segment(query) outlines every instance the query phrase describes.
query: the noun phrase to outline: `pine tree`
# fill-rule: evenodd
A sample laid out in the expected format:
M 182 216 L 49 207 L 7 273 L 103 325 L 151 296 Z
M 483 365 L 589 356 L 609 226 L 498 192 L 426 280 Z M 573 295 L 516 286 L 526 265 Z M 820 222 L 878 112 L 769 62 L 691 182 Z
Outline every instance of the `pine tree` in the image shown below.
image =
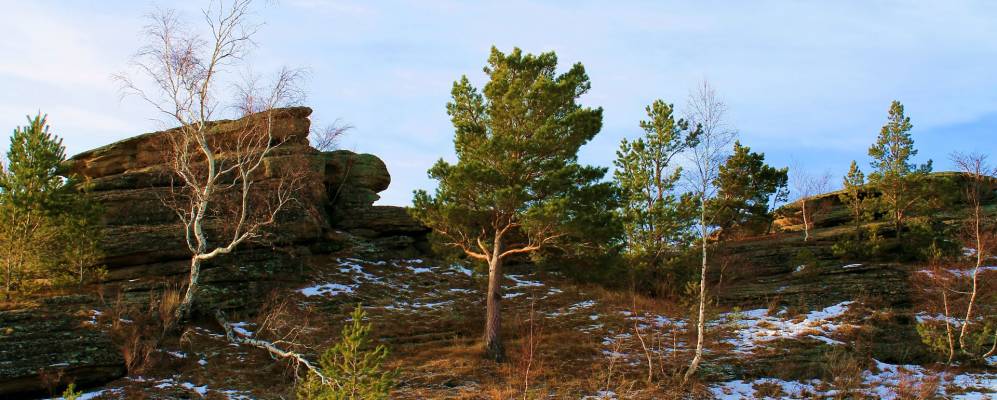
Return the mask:
M 98 254 L 96 247 L 99 236 L 99 208 L 77 189 L 77 183 L 65 168 L 65 151 L 60 138 L 50 132 L 46 117 L 39 114 L 33 118 L 29 117 L 27 126 L 16 128 L 12 136 L 5 168 L 0 169 L 0 241 L 4 272 L 2 277 L 8 298 L 12 291 L 23 289 L 20 284 L 28 277 L 59 278 L 66 270 L 79 271 L 82 277 L 95 262 Z M 84 252 L 92 256 L 83 259 Z
M 855 239 L 859 241 L 861 233 L 861 227 L 866 215 L 866 205 L 867 201 L 864 194 L 865 178 L 864 174 L 858 166 L 854 159 L 851 163 L 849 171 L 843 180 L 843 186 L 844 190 L 839 196 L 840 201 L 848 207 L 852 215 L 853 221 L 855 228 Z
M 451 102 L 446 106 L 455 130 L 456 165 L 440 160 L 429 171 L 429 176 L 439 182 L 434 196 L 419 190 L 414 195 L 412 215 L 433 230 L 436 243 L 459 250 L 467 257 L 488 263 L 489 279 L 486 302 L 485 351 L 488 358 L 499 361 L 506 357 L 501 338 L 501 291 L 504 260 L 514 256 L 529 256 L 569 237 L 577 222 L 588 217 L 582 211 L 587 203 L 606 193 L 611 183 L 600 182 L 607 170 L 603 168 L 584 166 L 577 164 L 577 151 L 601 130 L 602 110 L 583 107 L 575 101 L 590 89 L 590 82 L 583 66 L 576 63 L 564 74 L 556 74 L 557 58 L 554 53 L 524 54 L 517 48 L 507 55 L 493 48 L 484 72 L 490 77 L 481 93 L 465 77 L 454 83 Z
M 893 221 L 896 232 L 896 237 L 900 239 L 904 223 L 910 211 L 922 201 L 923 180 L 932 170 L 931 159 L 926 164 L 916 165 L 910 161 L 918 152 L 914 147 L 914 143 L 910 132 L 912 125 L 909 118 L 904 114 L 904 107 L 900 102 L 894 100 L 889 110 L 888 121 L 882 128 L 875 144 L 870 147 L 868 153 L 872 160 L 870 164 L 875 171 L 869 174 L 869 183 L 873 185 L 882 193 L 882 197 Z
M 297 398 L 304 400 L 377 400 L 388 399 L 397 375 L 396 371 L 384 371 L 383 364 L 388 355 L 388 349 L 382 344 L 370 349 L 370 335 L 372 324 L 363 322 L 366 316 L 361 306 L 357 305 L 352 313 L 350 322 L 343 329 L 339 343 L 327 349 L 320 358 L 321 370 L 327 381 L 323 381 L 313 373 L 298 387 Z
M 751 152 L 750 148 L 735 141 L 732 153 L 720 167 L 715 183 L 718 190 L 717 196 L 708 205 L 716 223 L 722 230 L 723 235 L 728 236 L 735 232 L 749 233 L 761 231 L 767 228 L 772 217 L 769 212 L 769 204 L 773 195 L 783 202 L 788 195 L 788 168 L 779 169 L 765 164 L 764 154 Z
M 632 142 L 622 139 L 614 164 L 616 168 L 614 178 L 621 191 L 621 217 L 625 231 L 627 252 L 631 262 L 660 266 L 666 255 L 674 250 L 678 244 L 690 242 L 692 234 L 691 228 L 695 221 L 695 199 L 692 193 L 680 194 L 676 193 L 676 185 L 681 178 L 682 168 L 671 166 L 673 158 L 698 142 L 699 128 L 690 128 L 688 122 L 682 119 L 676 120 L 673 115 L 673 106 L 657 99 L 652 105 L 645 107 L 649 120 L 639 122 L 645 135 Z

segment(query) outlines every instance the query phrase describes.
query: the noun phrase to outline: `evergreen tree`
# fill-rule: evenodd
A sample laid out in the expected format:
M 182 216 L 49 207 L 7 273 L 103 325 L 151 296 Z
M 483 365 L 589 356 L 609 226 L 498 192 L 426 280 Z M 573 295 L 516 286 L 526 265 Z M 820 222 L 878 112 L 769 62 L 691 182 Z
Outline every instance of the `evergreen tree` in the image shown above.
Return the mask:
M 35 210 L 50 215 L 63 211 L 71 204 L 76 194 L 71 182 L 67 178 L 67 172 L 63 166 L 66 157 L 62 140 L 50 132 L 47 122 L 47 117 L 40 115 L 28 119 L 29 125 L 16 128 L 10 140 L 10 148 L 7 154 L 7 166 L 0 178 L 0 200 L 22 210 Z
M 715 222 L 722 230 L 720 234 L 728 236 L 736 232 L 755 233 L 766 230 L 772 218 L 768 206 L 773 195 L 781 202 L 788 196 L 788 168 L 777 169 L 764 163 L 764 154 L 751 152 L 749 147 L 742 145 L 736 140 L 732 153 L 720 167 L 715 183 L 718 190 L 717 196 L 708 205 Z
M 917 154 L 911 134 L 912 125 L 909 117 L 905 116 L 903 104 L 895 100 L 890 106 L 887 123 L 882 127 L 876 142 L 869 148 L 868 153 L 872 160 L 870 164 L 875 171 L 869 174 L 869 183 L 875 186 L 882 194 L 882 198 L 894 223 L 897 238 L 900 238 L 904 223 L 910 211 L 916 207 L 923 199 L 922 193 L 924 180 L 932 171 L 932 164 L 930 160 L 925 164 L 917 165 L 910 160 Z
M 854 159 L 851 163 L 850 168 L 843 180 L 843 186 L 844 190 L 839 196 L 840 201 L 846 205 L 851 213 L 855 229 L 855 240 L 860 239 L 862 224 L 866 216 L 866 203 L 869 201 L 865 198 L 864 187 L 866 182 L 864 174 L 858 166 Z
M 45 116 L 39 115 L 33 118 L 29 117 L 27 126 L 16 128 L 12 136 L 5 168 L 0 169 L 0 240 L 4 271 L 2 278 L 9 298 L 11 291 L 25 289 L 20 285 L 27 277 L 59 278 L 69 271 L 78 271 L 81 277 L 91 268 L 99 253 L 96 248 L 99 237 L 99 208 L 77 189 L 77 184 L 65 167 L 65 151 L 60 138 L 50 132 Z
M 626 240 L 626 248 L 631 262 L 659 267 L 668 254 L 674 254 L 677 245 L 690 242 L 694 233 L 690 229 L 695 222 L 696 204 L 694 195 L 690 193 L 676 194 L 676 184 L 681 179 L 682 168 L 671 166 L 673 158 L 698 142 L 699 128 L 690 128 L 688 122 L 682 119 L 676 120 L 673 115 L 673 106 L 657 99 L 652 105 L 645 107 L 649 121 L 640 121 L 640 126 L 644 131 L 644 136 L 632 142 L 622 139 L 615 162 L 615 180 L 621 191 L 621 214 Z
M 440 160 L 429 171 L 429 176 L 439 182 L 434 196 L 420 190 L 415 192 L 412 216 L 434 230 L 433 237 L 440 243 L 460 250 L 468 257 L 488 263 L 489 277 L 486 304 L 485 348 L 487 357 L 499 361 L 504 360 L 505 354 L 501 339 L 500 303 L 504 261 L 510 257 L 530 255 L 565 239 L 585 216 L 578 212 L 586 203 L 598 200 L 612 184 L 600 182 L 607 169 L 578 165 L 577 151 L 598 133 L 602 125 L 602 110 L 583 107 L 575 101 L 591 87 L 583 65 L 575 64 L 564 74 L 556 74 L 557 58 L 554 53 L 524 54 L 517 48 L 507 55 L 493 48 L 484 72 L 490 77 L 481 93 L 465 77 L 454 83 L 451 102 L 446 106 L 455 129 L 456 165 Z
M 327 382 L 312 373 L 298 388 L 297 397 L 303 400 L 379 400 L 388 399 L 395 384 L 396 372 L 383 370 L 383 364 L 388 354 L 387 348 L 382 344 L 370 349 L 370 340 L 371 324 L 362 322 L 367 317 L 361 306 L 357 305 L 352 313 L 350 323 L 343 328 L 339 343 L 327 349 L 320 358 L 320 365 Z

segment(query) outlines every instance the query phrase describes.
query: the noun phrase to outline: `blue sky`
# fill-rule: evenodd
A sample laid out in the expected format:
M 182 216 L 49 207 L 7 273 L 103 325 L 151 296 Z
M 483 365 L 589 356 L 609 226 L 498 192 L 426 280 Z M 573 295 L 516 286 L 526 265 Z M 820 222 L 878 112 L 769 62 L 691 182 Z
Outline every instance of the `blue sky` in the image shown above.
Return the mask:
M 997 2 L 803 1 L 742 2 L 732 1 L 668 2 L 506 1 L 500 2 L 283 0 L 257 5 L 255 18 L 266 23 L 257 36 L 258 46 L 249 60 L 255 73 L 265 74 L 283 65 L 308 69 L 304 84 L 317 126 L 340 118 L 356 127 L 342 142 L 343 148 L 376 154 L 386 161 L 394 180 L 382 196 L 381 204 L 409 204 L 413 189 L 434 187 L 424 172 L 440 156 L 453 161 L 452 130 L 445 109 L 452 83 L 464 73 L 481 86 L 485 77 L 481 71 L 492 44 L 505 51 L 517 46 L 529 52 L 556 51 L 563 66 L 582 61 L 592 79 L 592 90 L 581 102 L 605 108 L 604 130 L 581 153 L 582 162 L 610 166 L 620 138 L 637 136 L 644 106 L 659 97 L 682 108 L 691 89 L 707 78 L 729 103 L 729 121 L 739 132 L 741 141 L 780 167 L 796 162 L 813 173 L 831 172 L 837 181 L 853 158 L 868 170 L 866 151 L 885 119 L 890 100 L 901 99 L 912 119 L 921 161 L 932 157 L 938 170 L 952 168 L 947 156 L 954 151 L 994 152 L 997 123 Z M 0 22 L 6 31 L 0 42 L 0 123 L 8 131 L 24 122 L 24 115 L 43 110 L 71 154 L 162 127 L 151 108 L 134 98 L 121 99 L 110 75 L 127 70 L 130 56 L 141 46 L 142 16 L 157 7 L 177 8 L 195 23 L 202 1 L 0 1 Z

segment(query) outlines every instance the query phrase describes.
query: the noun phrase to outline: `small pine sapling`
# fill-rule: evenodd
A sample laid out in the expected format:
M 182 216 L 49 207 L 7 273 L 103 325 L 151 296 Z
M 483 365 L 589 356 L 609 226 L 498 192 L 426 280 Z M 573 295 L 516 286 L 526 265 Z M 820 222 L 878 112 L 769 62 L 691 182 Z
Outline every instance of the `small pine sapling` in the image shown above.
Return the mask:
M 298 387 L 297 398 L 305 400 L 371 400 L 388 399 L 395 382 L 397 371 L 383 369 L 383 364 L 388 355 L 388 350 L 383 344 L 370 349 L 370 333 L 373 325 L 363 322 L 366 315 L 361 306 L 357 305 L 352 314 L 350 323 L 343 328 L 340 342 L 326 350 L 320 358 L 320 365 L 325 379 L 312 374 Z

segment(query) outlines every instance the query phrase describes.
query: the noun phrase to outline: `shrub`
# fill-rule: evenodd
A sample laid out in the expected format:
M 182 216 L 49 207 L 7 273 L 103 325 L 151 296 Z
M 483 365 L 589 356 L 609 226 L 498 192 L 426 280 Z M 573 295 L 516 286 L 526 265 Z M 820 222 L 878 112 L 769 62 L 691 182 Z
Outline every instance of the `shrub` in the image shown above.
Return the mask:
M 61 395 L 63 400 L 75 400 L 79 399 L 82 394 L 82 392 L 75 390 L 75 383 L 70 383 Z
M 381 344 L 370 350 L 369 341 L 371 324 L 362 322 L 366 315 L 361 306 L 357 305 L 352 314 L 350 323 L 343 328 L 340 342 L 326 350 L 320 359 L 321 370 L 326 379 L 325 383 L 317 374 L 311 373 L 300 385 L 297 390 L 298 399 L 317 400 L 373 400 L 388 399 L 391 391 L 395 384 L 396 371 L 384 371 L 382 365 L 388 354 L 388 349 Z

